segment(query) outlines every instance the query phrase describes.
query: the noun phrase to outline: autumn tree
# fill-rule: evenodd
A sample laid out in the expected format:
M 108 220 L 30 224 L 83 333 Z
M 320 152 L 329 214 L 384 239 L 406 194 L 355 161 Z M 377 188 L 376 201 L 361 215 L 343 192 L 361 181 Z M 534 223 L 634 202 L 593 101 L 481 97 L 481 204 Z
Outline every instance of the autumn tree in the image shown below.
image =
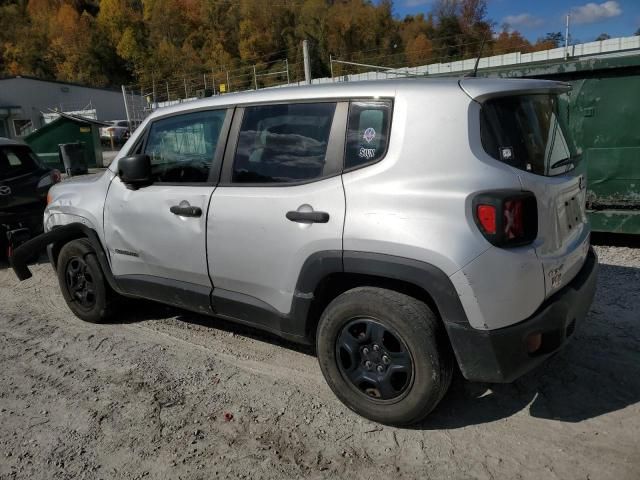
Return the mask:
M 531 51 L 532 47 L 531 43 L 516 30 L 510 30 L 509 25 L 504 25 L 502 30 L 498 36 L 494 40 L 492 46 L 492 55 L 499 55 L 516 52 L 527 53 Z

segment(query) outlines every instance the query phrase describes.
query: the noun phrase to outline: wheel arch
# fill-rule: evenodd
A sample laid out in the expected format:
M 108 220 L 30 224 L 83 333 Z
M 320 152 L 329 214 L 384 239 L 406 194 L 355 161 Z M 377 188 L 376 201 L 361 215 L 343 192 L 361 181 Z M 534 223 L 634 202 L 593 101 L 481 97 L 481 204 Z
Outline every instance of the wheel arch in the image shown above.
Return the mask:
M 108 282 L 110 287 L 116 292 L 121 293 L 121 289 L 117 285 L 113 276 L 111 270 L 107 255 L 96 231 L 86 225 L 79 223 L 73 223 L 62 226 L 56 227 L 53 230 L 65 229 L 66 233 L 62 238 L 47 245 L 47 254 L 54 269 L 57 268 L 57 262 L 60 251 L 64 245 L 74 240 L 81 238 L 86 238 L 92 246 L 104 275 Z
M 467 318 L 454 285 L 446 274 L 437 267 L 428 263 L 396 256 L 378 253 L 347 251 L 331 251 L 315 253 L 305 263 L 300 275 L 296 290 L 296 299 L 311 299 L 304 320 L 306 337 L 312 342 L 323 310 L 336 297 L 349 289 L 362 286 L 372 286 L 385 288 L 403 293 L 425 302 L 444 324 L 468 324 Z
M 105 276 L 111 288 L 120 293 L 119 289 L 113 277 L 106 253 L 96 231 L 78 221 L 64 225 L 56 226 L 51 230 L 31 239 L 16 249 L 11 260 L 11 265 L 20 281 L 32 277 L 32 275 L 26 263 L 46 249 L 50 261 L 55 270 L 60 251 L 64 245 L 76 239 L 85 238 L 90 242 Z

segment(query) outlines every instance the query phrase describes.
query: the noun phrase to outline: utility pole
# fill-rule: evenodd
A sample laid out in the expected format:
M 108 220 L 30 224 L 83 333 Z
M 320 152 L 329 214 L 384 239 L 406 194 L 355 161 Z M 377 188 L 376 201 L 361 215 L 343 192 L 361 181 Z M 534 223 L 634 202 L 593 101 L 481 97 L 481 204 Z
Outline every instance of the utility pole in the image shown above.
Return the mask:
M 303 55 L 304 63 L 305 83 L 307 84 L 311 84 L 311 78 L 310 63 L 308 45 L 308 40 L 304 39 L 306 40 L 303 40 Z
M 564 56 L 565 62 L 568 58 L 568 51 L 569 31 L 569 26 L 570 16 L 568 13 L 566 16 L 566 20 L 565 41 L 565 54 Z
M 152 110 L 156 110 L 157 109 L 156 90 L 155 78 L 153 74 L 152 77 Z
M 188 97 L 188 93 L 186 80 L 186 76 L 184 77 L 183 78 L 185 93 L 185 101 Z
M 167 100 L 168 103 L 170 100 L 169 84 L 167 80 L 165 83 L 166 83 Z
M 330 53 L 330 67 L 332 82 L 334 78 L 333 65 L 332 55 Z
M 128 104 L 127 101 L 126 93 L 126 89 L 124 85 L 122 85 L 122 91 L 125 109 L 127 120 L 129 127 L 130 131 L 132 130 L 131 127 L 131 122 Z
M 285 59 L 286 70 L 287 80 L 287 85 L 291 84 L 290 83 L 289 68 L 288 62 L 288 59 Z
M 257 90 L 258 88 L 257 84 L 256 67 L 254 63 L 253 67 L 254 85 L 254 89 Z

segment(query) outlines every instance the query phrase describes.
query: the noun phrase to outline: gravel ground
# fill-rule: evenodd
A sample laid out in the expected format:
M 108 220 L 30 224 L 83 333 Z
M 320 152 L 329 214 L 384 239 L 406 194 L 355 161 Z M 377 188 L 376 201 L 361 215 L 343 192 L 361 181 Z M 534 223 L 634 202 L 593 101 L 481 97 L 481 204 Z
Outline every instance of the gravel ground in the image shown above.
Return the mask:
M 597 479 L 636 480 L 640 473 L 640 248 L 597 246 L 601 264 L 597 297 L 587 321 L 564 351 L 511 385 L 470 384 L 458 378 L 441 404 L 426 422 L 411 429 L 384 427 L 364 420 L 343 407 L 325 384 L 316 361 L 309 351 L 255 331 L 161 306 L 141 303 L 117 325 L 91 325 L 74 318 L 64 303 L 49 264 L 35 265 L 33 278 L 19 284 L 7 266 L 0 267 L 0 479 L 105 478 L 236 478 L 267 479 L 301 477 L 320 478 L 448 478 Z

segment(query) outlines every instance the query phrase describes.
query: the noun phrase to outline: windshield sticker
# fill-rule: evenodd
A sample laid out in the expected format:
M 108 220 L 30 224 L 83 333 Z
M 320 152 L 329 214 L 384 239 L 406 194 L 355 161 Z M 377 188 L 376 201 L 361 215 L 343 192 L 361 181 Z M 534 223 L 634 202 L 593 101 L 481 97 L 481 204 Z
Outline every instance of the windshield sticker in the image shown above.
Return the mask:
M 500 152 L 500 156 L 501 160 L 506 161 L 512 161 L 513 159 L 513 151 L 512 147 L 500 147 L 499 150 Z
M 367 143 L 371 143 L 375 138 L 376 134 L 375 129 L 374 129 L 370 127 L 364 131 L 363 138 Z

